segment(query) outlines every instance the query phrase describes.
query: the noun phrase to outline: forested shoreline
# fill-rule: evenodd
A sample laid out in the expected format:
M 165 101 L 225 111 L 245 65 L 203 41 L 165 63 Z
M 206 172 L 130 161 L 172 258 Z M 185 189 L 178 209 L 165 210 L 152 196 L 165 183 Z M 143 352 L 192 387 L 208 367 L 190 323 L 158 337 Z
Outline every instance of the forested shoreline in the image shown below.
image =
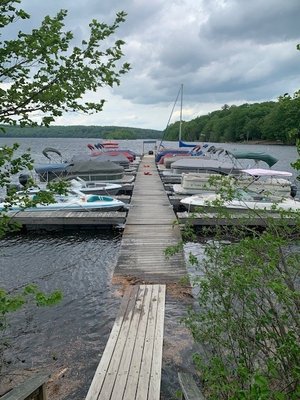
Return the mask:
M 294 145 L 296 141 L 300 136 L 300 92 L 296 92 L 292 97 L 287 94 L 280 97 L 277 102 L 268 102 L 249 104 L 247 103 L 240 106 L 231 105 L 233 106 L 224 105 L 221 110 L 214 111 L 206 115 L 198 117 L 188 122 L 182 122 L 182 139 L 189 141 L 228 142 L 256 142 L 264 141 L 277 143 L 290 144 Z M 178 140 L 179 122 L 176 122 L 168 127 L 164 133 L 164 140 Z
M 206 115 L 200 116 L 188 122 L 182 120 L 182 139 L 187 141 L 208 142 L 264 142 L 294 145 L 300 134 L 300 99 L 298 91 L 293 97 L 287 95 L 280 97 L 277 102 L 267 102 L 229 106 L 225 104 L 221 110 L 214 111 Z M 0 137 L 61 137 L 115 139 L 119 140 L 150 139 L 162 139 L 170 141 L 177 141 L 179 132 L 179 121 L 169 125 L 164 131 L 129 127 L 107 126 L 86 126 L 82 125 L 72 126 L 36 126 L 32 127 L 8 126 L 2 125 L 3 130 L 0 134 Z
M 148 138 L 152 139 L 161 138 L 162 132 L 156 130 L 126 127 L 106 126 L 87 126 L 83 125 L 69 126 L 51 126 L 47 127 L 43 126 L 28 127 L 10 126 L 1 125 L 5 132 L 0 132 L 0 137 L 27 137 L 31 138 L 46 137 L 59 137 L 88 138 L 119 139 L 128 140 Z

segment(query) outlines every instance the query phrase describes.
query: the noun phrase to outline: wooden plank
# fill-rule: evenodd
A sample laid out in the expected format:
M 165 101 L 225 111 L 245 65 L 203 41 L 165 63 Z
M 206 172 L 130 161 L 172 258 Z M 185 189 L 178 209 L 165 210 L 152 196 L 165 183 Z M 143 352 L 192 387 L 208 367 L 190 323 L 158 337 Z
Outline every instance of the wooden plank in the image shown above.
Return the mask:
M 157 307 L 158 313 L 157 311 L 156 326 L 153 353 L 151 373 L 149 389 L 148 396 L 149 400 L 159 400 L 160 396 L 161 373 L 162 365 L 162 359 L 164 327 L 165 301 L 166 285 L 160 285 L 159 288 Z
M 110 364 L 112 351 L 113 351 L 116 345 L 122 326 L 129 305 L 130 300 L 135 299 L 138 292 L 138 286 L 132 287 L 124 294 L 123 300 L 120 307 L 119 312 L 114 324 L 109 338 L 100 362 L 98 366 L 85 400 L 94 400 L 98 399 L 98 395 L 102 387 L 103 381 L 104 383 L 105 376 Z
M 154 346 L 154 342 L 156 323 L 157 307 L 158 303 L 157 299 L 158 295 L 158 285 L 154 285 L 153 288 L 152 298 L 151 299 L 147 324 L 146 333 L 144 344 L 142 360 L 137 389 L 136 398 L 139 399 L 148 399 L 148 390 L 150 382 L 151 371 Z
M 128 375 L 127 384 L 123 396 L 123 400 L 128 400 L 137 399 L 136 394 L 137 387 L 139 379 L 140 369 L 142 361 L 144 344 L 145 340 L 147 327 L 148 317 L 150 306 L 151 301 L 152 287 L 148 285 L 145 294 L 145 300 L 143 313 L 141 315 L 138 332 L 137 339 L 135 345 L 129 372 Z
M 191 374 L 187 373 L 179 372 L 178 375 L 179 382 L 183 393 L 183 399 L 188 400 L 205 400 L 205 398 L 200 390 L 197 385 Z
M 181 241 L 181 235 L 179 227 L 175 225 L 176 217 L 157 171 L 154 158 L 148 157 L 142 160 L 137 175 L 123 235 L 119 255 L 114 273 L 115 276 L 122 276 L 138 278 L 148 282 L 174 282 L 179 280 L 187 274 L 183 251 L 167 259 L 165 256 L 165 251 L 168 246 L 176 244 Z M 144 172 L 151 171 L 151 175 L 145 176 Z M 159 270 L 161 276 L 159 281 Z
M 137 296 L 129 300 L 129 304 L 126 315 L 124 317 L 119 337 L 115 347 L 111 352 L 111 359 L 109 367 L 107 371 L 101 391 L 98 399 L 103 400 L 110 399 L 115 385 L 118 386 L 116 383 L 116 379 L 120 369 L 120 362 L 127 346 L 127 339 L 130 332 L 131 327 L 137 300 L 138 302 L 141 301 L 144 289 L 144 287 L 141 292 L 137 291 Z M 118 398 L 121 398 L 120 394 Z M 136 288 L 139 289 L 139 287 Z
M 86 400 L 132 400 L 136 399 L 159 400 L 161 374 L 165 296 L 165 285 L 140 285 L 126 292 L 126 298 L 123 299 L 118 316 L 87 395 Z
M 179 223 L 184 224 L 189 223 L 195 226 L 235 226 L 239 225 L 248 226 L 266 226 L 268 218 L 272 218 L 272 222 L 273 221 L 279 224 L 283 223 L 284 225 L 292 226 L 296 224 L 294 217 L 282 219 L 281 215 L 276 213 L 268 214 L 267 215 L 261 212 L 259 213 L 261 214 L 256 216 L 252 213 L 244 212 L 240 212 L 232 214 L 230 218 L 225 217 L 220 217 L 215 213 L 190 213 L 186 211 L 184 212 L 177 213 Z
M 148 316 L 148 312 L 151 298 L 150 293 L 149 287 L 142 285 L 140 287 L 143 292 L 143 303 L 137 307 L 137 312 L 135 312 L 135 317 L 134 322 L 131 327 L 131 333 L 126 344 L 126 350 L 121 361 L 120 367 L 121 366 L 118 378 L 117 384 L 113 393 L 112 394 L 111 400 L 126 399 L 135 398 L 136 385 L 133 385 L 133 381 L 129 379 L 132 368 L 131 370 L 132 362 L 135 367 L 138 365 L 134 356 L 136 352 L 140 353 L 138 344 L 140 340 L 144 340 L 144 319 Z M 140 370 L 136 367 L 135 370 L 137 372 Z M 128 395 L 128 387 L 131 393 Z
M 26 400 L 29 396 L 34 399 L 35 398 L 30 396 L 35 392 L 37 393 L 36 399 L 43 400 L 47 400 L 47 396 L 46 389 L 44 384 L 49 378 L 49 374 L 39 373 L 23 382 L 23 383 L 19 385 L 3 396 L 2 395 L 1 400 Z
M 23 225 L 38 226 L 49 225 L 116 225 L 125 223 L 127 212 L 120 212 L 116 211 L 112 212 L 70 212 L 66 211 L 50 212 L 40 212 L 36 211 L 34 212 L 26 212 L 12 213 L 8 214 L 11 218 L 12 222 L 17 222 Z

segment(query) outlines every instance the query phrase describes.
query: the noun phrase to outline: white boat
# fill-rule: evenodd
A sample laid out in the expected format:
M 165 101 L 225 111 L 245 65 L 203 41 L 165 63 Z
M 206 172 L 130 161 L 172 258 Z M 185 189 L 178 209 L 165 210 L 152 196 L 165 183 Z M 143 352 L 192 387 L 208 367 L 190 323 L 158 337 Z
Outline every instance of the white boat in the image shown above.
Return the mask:
M 183 206 L 189 211 L 193 212 L 201 209 L 202 210 L 208 212 L 216 211 L 217 207 L 235 212 L 243 212 L 252 210 L 259 211 L 277 212 L 281 210 L 295 212 L 300 212 L 300 201 L 290 198 L 280 198 L 276 199 L 267 197 L 254 193 L 247 192 L 241 189 L 237 189 L 235 198 L 223 201 L 219 193 L 208 193 L 200 195 L 195 195 L 185 198 L 180 201 Z
M 220 178 L 222 175 L 218 174 L 200 173 L 183 173 L 181 176 L 181 183 L 173 185 L 173 190 L 175 194 L 182 195 L 191 195 L 211 192 L 213 193 L 217 191 L 217 186 L 211 183 L 211 179 L 216 177 Z
M 288 178 L 292 178 L 292 173 L 284 171 L 280 171 L 265 169 L 246 169 L 239 171 L 242 173 L 237 176 L 228 175 L 226 178 L 230 179 L 230 182 L 236 187 L 258 193 L 263 193 L 270 196 L 285 197 L 295 197 L 297 192 L 297 188 Z M 218 181 L 212 183 L 212 177 L 221 177 L 217 174 L 193 173 L 183 173 L 181 177 L 181 184 L 173 184 L 173 190 L 176 194 L 183 195 L 191 195 L 211 192 L 213 193 L 217 191 L 218 187 Z M 220 187 L 221 182 L 219 184 Z
M 38 194 L 29 195 L 28 198 L 36 205 L 25 208 L 26 201 L 24 196 L 20 195 L 19 199 L 12 205 L 7 208 L 8 204 L 7 202 L 0 203 L 0 212 L 5 211 L 14 212 L 25 211 L 23 212 L 46 211 L 111 211 L 116 211 L 126 207 L 125 203 L 109 196 L 93 195 L 86 195 L 79 191 L 72 190 L 66 195 L 55 194 L 54 197 L 55 202 L 50 204 L 46 204 L 38 202 Z
M 292 197 L 292 198 L 296 197 L 297 191 L 297 186 L 290 181 L 293 175 L 291 172 L 274 170 L 270 169 L 256 168 L 242 169 L 241 172 L 242 174 L 238 177 L 236 182 L 238 186 L 246 190 L 250 190 L 257 193 L 264 194 L 270 197 Z
M 189 174 L 187 173 L 211 174 L 218 174 L 229 175 L 227 174 L 238 175 L 241 169 L 236 167 L 230 162 L 224 162 L 212 159 L 204 159 L 196 158 L 190 157 L 192 158 L 181 159 L 174 162 L 171 166 L 171 170 L 166 170 L 162 172 L 162 180 L 165 182 L 181 183 L 182 174 L 184 173 Z
M 77 177 L 69 181 L 70 182 L 71 188 L 76 189 L 80 191 L 85 194 L 111 195 L 116 195 L 122 189 L 122 185 L 108 182 L 86 181 L 78 177 Z

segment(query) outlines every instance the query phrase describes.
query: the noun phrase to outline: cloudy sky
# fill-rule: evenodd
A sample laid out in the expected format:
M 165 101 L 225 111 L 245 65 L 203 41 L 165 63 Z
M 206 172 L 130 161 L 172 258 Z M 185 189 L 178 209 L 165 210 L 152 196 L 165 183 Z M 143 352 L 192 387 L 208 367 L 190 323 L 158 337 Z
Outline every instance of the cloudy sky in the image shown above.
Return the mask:
M 31 24 L 38 24 L 44 15 L 54 15 L 60 9 L 68 9 L 66 28 L 72 30 L 78 40 L 82 40 L 86 34 L 89 21 L 94 18 L 106 23 L 111 23 L 117 11 L 124 11 L 128 14 L 126 20 L 117 31 L 115 39 L 123 39 L 126 43 L 123 49 L 125 54 L 124 61 L 130 62 L 132 70 L 122 78 L 121 85 L 113 89 L 103 89 L 96 95 L 107 100 L 103 113 L 92 115 L 69 114 L 58 120 L 57 124 L 109 125 L 138 127 L 163 130 L 167 125 L 180 85 L 184 84 L 183 109 L 183 119 L 187 121 L 196 117 L 221 108 L 225 104 L 239 104 L 272 100 L 287 92 L 291 94 L 300 88 L 300 52 L 295 49 L 300 40 L 300 0 L 294 0 L 91 0 L 80 1 L 69 0 L 22 0 L 22 7 L 32 15 Z M 178 119 L 179 106 L 173 115 L 171 123 Z

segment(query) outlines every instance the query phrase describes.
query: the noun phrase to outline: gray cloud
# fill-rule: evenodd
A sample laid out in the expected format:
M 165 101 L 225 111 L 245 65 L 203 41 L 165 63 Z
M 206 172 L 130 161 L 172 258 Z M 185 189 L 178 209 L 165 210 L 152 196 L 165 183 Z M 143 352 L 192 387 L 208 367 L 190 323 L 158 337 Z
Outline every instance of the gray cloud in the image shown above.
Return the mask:
M 22 7 L 31 13 L 32 19 L 25 27 L 35 26 L 45 14 L 53 15 L 61 8 L 69 9 L 65 28 L 73 30 L 79 40 L 86 36 L 88 23 L 93 17 L 107 23 L 112 22 L 117 11 L 124 10 L 129 15 L 116 34 L 116 38 L 123 38 L 126 43 L 124 48 L 125 60 L 131 62 L 132 70 L 122 80 L 121 85 L 109 92 L 110 111 L 115 106 L 119 122 L 123 111 L 125 121 L 130 120 L 142 126 L 164 129 L 164 121 L 158 121 L 156 117 L 149 115 L 149 106 L 156 110 L 157 114 L 163 115 L 162 109 L 167 113 L 181 83 L 184 83 L 185 103 L 191 111 L 187 115 L 194 115 L 199 111 L 227 103 L 235 104 L 276 99 L 280 95 L 287 92 L 291 93 L 300 88 L 300 53 L 295 49 L 300 40 L 300 0 L 254 0 L 250 1 L 236 0 L 137 0 L 87 0 L 83 2 L 74 2 L 74 0 L 55 0 L 44 2 L 37 0 L 23 0 Z M 105 119 L 105 111 L 98 116 L 100 122 Z M 138 117 L 135 111 L 139 108 Z

